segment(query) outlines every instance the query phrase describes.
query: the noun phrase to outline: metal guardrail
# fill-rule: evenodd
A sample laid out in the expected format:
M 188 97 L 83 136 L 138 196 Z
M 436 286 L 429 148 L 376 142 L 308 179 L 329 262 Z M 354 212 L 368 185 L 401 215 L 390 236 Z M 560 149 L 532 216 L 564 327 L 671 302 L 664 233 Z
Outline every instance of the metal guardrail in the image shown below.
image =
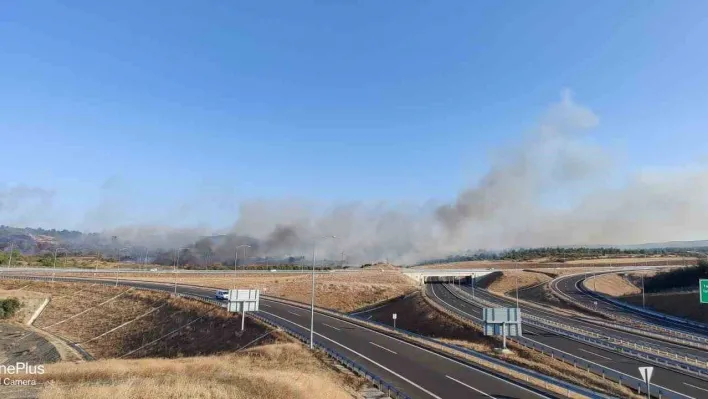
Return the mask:
M 627 386 L 637 390 L 637 393 L 646 392 L 647 387 L 643 380 L 590 361 L 532 340 L 525 337 L 508 337 L 507 339 L 522 346 L 536 351 L 562 361 L 577 368 L 580 368 L 618 383 L 621 386 Z M 674 391 L 658 388 L 652 384 L 652 394 L 667 399 L 686 399 L 691 397 Z M 495 304 L 485 301 L 476 297 L 472 299 L 484 304 L 495 306 Z M 457 315 L 477 325 L 481 324 L 462 315 Z M 451 291 L 450 292 L 463 301 L 468 301 Z M 461 293 L 468 297 L 472 297 L 464 291 L 460 290 Z
M 702 323 L 695 321 L 647 309 L 618 300 L 594 291 L 588 288 L 585 280 L 590 280 L 598 276 L 594 276 L 583 280 L 583 284 L 584 292 L 592 296 L 609 302 L 620 307 L 633 311 L 677 323 L 695 327 L 708 329 L 708 324 Z M 657 326 L 663 330 L 671 331 L 680 336 L 687 336 L 701 341 L 699 342 L 708 342 L 708 337 L 703 337 L 684 332 Z
M 365 368 L 361 365 L 353 361 L 336 351 L 314 342 L 315 347 L 325 352 L 329 357 L 334 359 L 347 368 L 352 371 L 367 379 L 375 386 L 389 397 L 396 399 L 410 399 L 410 397 Z M 249 317 L 253 317 L 272 327 L 284 330 L 290 335 L 304 343 L 309 345 L 309 338 L 269 318 L 251 312 Z
M 544 329 L 598 346 L 617 351 L 621 353 L 645 360 L 653 361 L 659 364 L 672 368 L 695 374 L 700 377 L 708 377 L 708 364 L 699 361 L 689 357 L 686 363 L 682 362 L 683 357 L 674 358 L 678 361 L 656 354 L 646 351 L 655 349 L 653 348 L 589 331 L 571 326 L 551 320 L 528 314 L 525 315 L 526 322 L 537 328 Z M 498 305 L 494 303 L 480 298 L 474 298 L 479 302 L 494 307 Z M 693 364 L 701 365 L 695 368 Z M 469 295 L 463 291 L 460 291 L 466 295 Z M 588 337 L 594 337 L 594 340 Z M 665 353 L 669 352 L 661 351 Z
M 399 334 L 412 338 L 412 343 L 417 346 L 421 346 L 419 341 L 423 341 L 429 344 L 433 348 L 447 349 L 448 351 L 459 352 L 492 364 L 498 367 L 511 370 L 520 374 L 524 375 L 526 379 L 534 378 L 547 384 L 554 385 L 573 393 L 584 396 L 591 399 L 605 399 L 609 398 L 608 396 L 595 392 L 590 389 L 582 387 L 518 366 L 510 364 L 496 358 L 452 344 L 444 343 L 426 336 L 421 335 L 402 329 L 393 329 L 388 325 L 356 316 L 342 314 L 335 311 L 318 309 L 318 313 L 322 313 L 350 322 L 372 326 L 377 330 L 391 336 Z M 293 301 L 270 297 L 267 299 L 277 302 L 281 302 L 303 308 L 307 308 L 303 304 Z M 676 398 L 686 399 L 682 396 Z
M 666 328 L 653 324 L 643 322 L 633 319 L 613 315 L 614 320 L 632 325 L 640 324 L 641 326 L 667 334 L 692 338 L 694 340 L 688 340 L 672 337 L 637 328 L 627 327 L 623 325 L 597 320 L 589 321 L 590 323 L 605 327 L 630 333 L 643 335 L 652 338 L 670 342 L 708 351 L 708 346 L 696 341 L 702 341 L 708 343 L 708 338 L 704 339 L 688 333 L 684 333 L 676 330 Z M 703 359 L 696 357 L 683 356 L 660 350 L 659 346 L 650 345 L 645 342 L 642 346 L 643 349 L 651 349 L 657 353 L 666 356 L 673 357 L 678 360 L 683 360 L 701 366 L 706 365 L 708 368 L 708 358 Z M 593 312 L 598 311 L 573 301 L 573 304 Z M 524 301 L 524 305 L 539 308 L 538 305 L 530 302 Z M 498 295 L 486 291 L 486 293 L 494 296 Z M 505 296 L 499 299 L 508 300 Z M 557 296 L 561 296 L 557 293 L 553 294 Z M 544 308 L 539 310 L 546 311 Z
M 410 397 L 375 374 L 369 371 L 363 366 L 336 351 L 314 342 L 314 346 L 326 353 L 331 358 L 339 362 L 345 367 L 361 376 L 369 381 L 380 390 L 385 393 L 392 399 L 411 399 Z M 273 327 L 284 331 L 295 338 L 305 343 L 309 344 L 309 339 L 301 334 L 273 320 L 268 319 L 253 312 L 249 312 L 249 317 L 252 317 Z M 191 294 L 177 293 L 176 296 L 196 300 L 220 307 L 227 307 L 224 303 L 215 299 Z M 0 275 L 0 279 L 38 280 L 43 281 L 49 280 L 49 277 L 14 276 Z M 164 290 L 158 290 L 145 287 L 134 287 L 137 289 L 150 291 L 165 292 Z M 114 282 L 96 283 L 108 286 L 114 286 Z
M 552 385 L 566 390 L 568 394 L 573 393 L 592 399 L 606 399 L 610 397 L 576 385 L 530 370 L 504 362 L 496 358 L 455 345 L 442 342 L 404 330 L 398 329 L 393 330 L 390 326 L 377 322 L 324 309 L 317 308 L 318 313 L 328 314 L 333 317 L 363 325 L 374 326 L 376 330 L 392 336 L 399 334 L 409 337 L 414 345 L 421 346 L 420 340 L 428 344 L 429 348 L 448 349 L 446 351 L 459 352 L 492 364 L 500 368 L 511 370 L 525 376 L 526 380 L 532 378 L 543 382 L 545 386 Z M 379 377 L 367 371 L 364 367 L 336 352 L 315 343 L 319 347 L 336 359 L 346 359 L 349 364 L 343 364 L 347 367 L 354 367 L 353 371 L 369 373 L 364 377 L 394 394 L 398 398 L 409 398 Z M 178 294 L 179 296 L 191 298 L 223 307 L 223 303 L 210 298 L 187 294 Z M 0 275 L 1 278 L 32 280 L 51 280 L 51 277 L 22 276 L 14 276 Z M 264 296 L 264 299 L 289 304 L 303 308 L 308 308 L 304 304 L 279 298 Z M 273 324 L 299 339 L 298 333 L 275 321 L 269 320 Z M 114 286 L 115 282 L 107 281 L 101 285 Z M 161 291 L 142 287 L 134 287 L 137 289 Z M 251 311 L 250 316 L 264 318 Z M 452 357 L 449 353 L 443 350 L 442 354 Z M 305 337 L 303 342 L 309 343 L 309 339 Z M 61 282 L 61 277 L 56 280 Z M 464 359 L 454 358 L 459 361 Z M 676 397 L 682 399 L 686 398 Z
M 594 321 L 593 323 L 611 328 L 647 336 L 648 337 L 688 346 L 700 349 L 708 350 L 708 346 L 701 343 L 702 342 L 708 343 L 708 338 L 678 331 L 673 329 L 665 328 L 655 324 L 644 322 L 634 319 L 617 316 L 616 314 L 611 314 L 610 317 L 619 322 L 623 322 L 634 325 L 639 324 L 646 328 L 659 331 L 668 335 L 661 335 L 648 331 L 636 328 L 631 328 L 620 326 L 615 324 L 598 321 Z M 557 297 L 563 301 L 584 309 L 592 313 L 599 313 L 596 309 L 581 302 L 575 301 L 564 293 L 558 290 L 551 288 L 551 292 Z M 681 339 L 676 337 L 688 337 L 692 340 Z

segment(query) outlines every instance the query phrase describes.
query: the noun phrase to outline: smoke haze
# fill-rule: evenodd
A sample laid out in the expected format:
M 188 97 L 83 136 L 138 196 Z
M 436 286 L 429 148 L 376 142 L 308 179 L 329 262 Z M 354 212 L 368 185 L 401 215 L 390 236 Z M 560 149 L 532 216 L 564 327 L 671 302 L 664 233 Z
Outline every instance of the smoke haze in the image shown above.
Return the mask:
M 606 180 L 612 173 L 612 158 L 588 137 L 600 120 L 591 110 L 573 101 L 570 91 L 564 91 L 559 102 L 550 105 L 537 124 L 516 146 L 499 150 L 489 170 L 476 185 L 463 190 L 448 204 L 414 206 L 384 204 L 376 205 L 353 203 L 323 210 L 315 204 L 296 200 L 254 200 L 239 204 L 239 217 L 228 231 L 214 231 L 201 227 L 177 229 L 159 226 L 129 226 L 108 230 L 104 233 L 152 247 L 170 248 L 191 244 L 200 237 L 212 234 L 225 234 L 227 238 L 215 243 L 217 252 L 229 253 L 237 244 L 250 243 L 254 255 L 297 256 L 311 254 L 313 241 L 320 236 L 336 235 L 338 239 L 318 244 L 318 252 L 331 259 L 339 259 L 342 250 L 350 263 L 362 263 L 387 259 L 401 263 L 409 263 L 471 249 L 572 245 L 631 244 L 646 242 L 705 238 L 707 234 L 708 172 L 705 168 L 685 168 L 648 172 L 626 177 L 623 187 L 614 187 Z M 0 191 L 0 212 L 15 211 L 22 194 Z M 106 199 L 97 211 L 89 213 L 92 222 L 98 225 L 103 214 L 112 214 Z

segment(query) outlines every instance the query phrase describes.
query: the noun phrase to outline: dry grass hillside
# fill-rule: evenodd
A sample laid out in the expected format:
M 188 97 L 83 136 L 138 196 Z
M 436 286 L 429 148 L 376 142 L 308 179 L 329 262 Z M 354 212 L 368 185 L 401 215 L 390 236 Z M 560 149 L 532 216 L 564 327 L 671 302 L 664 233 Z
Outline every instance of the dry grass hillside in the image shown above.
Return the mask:
M 619 296 L 636 294 L 641 292 L 641 289 L 633 284 L 626 278 L 617 274 L 612 273 L 595 277 L 585 282 L 586 287 L 601 293 L 612 296 Z
M 552 278 L 547 274 L 531 272 L 520 270 L 516 270 L 512 271 L 505 271 L 489 281 L 483 281 L 489 291 L 500 294 L 515 291 L 517 285 L 520 290 L 549 282 Z
M 361 386 L 362 381 L 352 375 L 339 373 L 318 353 L 313 353 L 280 332 L 247 318 L 245 332 L 240 331 L 240 317 L 210 305 L 171 296 L 165 293 L 139 291 L 123 287 L 109 287 L 93 284 L 36 282 L 0 280 L 0 290 L 12 296 L 34 298 L 50 297 L 51 301 L 34 324 L 41 333 L 80 347 L 98 361 L 65 361 L 50 365 L 45 360 L 47 371 L 44 375 L 24 377 L 38 380 L 36 386 L 0 386 L 0 398 L 13 398 L 194 398 L 352 398 L 351 393 Z M 14 335 L 8 335 L 8 345 L 13 346 Z M 24 379 L 13 375 L 11 379 Z
M 136 350 L 130 357 L 144 357 L 149 356 L 172 357 L 189 356 L 220 353 L 237 349 L 246 343 L 268 331 L 265 327 L 246 318 L 246 331 L 240 332 L 240 316 L 229 313 L 222 309 L 198 302 L 172 297 L 166 293 L 140 291 L 122 287 L 110 287 L 99 285 L 68 283 L 51 283 L 2 280 L 0 286 L 6 290 L 15 288 L 18 293 L 29 291 L 39 295 L 51 295 L 51 301 L 35 322 L 34 326 L 74 344 L 78 344 L 95 358 L 118 357 Z M 273 337 L 266 337 L 265 342 L 273 342 Z
M 316 275 L 317 302 L 319 306 L 345 312 L 351 311 L 412 292 L 416 289 L 415 282 L 398 271 L 377 269 L 363 271 L 322 273 Z M 310 302 L 311 275 L 306 273 L 227 273 L 177 273 L 177 279 L 179 284 L 228 289 L 237 287 L 242 288 L 261 289 L 263 294 L 303 302 Z M 132 274 L 120 274 L 121 279 L 143 280 L 174 284 L 175 275 L 171 273 L 134 273 Z M 72 276 L 93 278 L 93 272 L 66 274 Z M 115 279 L 115 275 L 108 275 L 107 279 Z
M 343 399 L 353 397 L 344 387 L 359 383 L 352 378 L 339 374 L 315 357 L 301 345 L 290 343 L 263 346 L 246 350 L 240 353 L 216 356 L 172 359 L 104 360 L 79 364 L 59 364 L 47 366 L 45 374 L 38 376 L 38 383 L 46 383 L 36 395 L 40 398 L 84 399 L 181 398 L 250 398 L 277 399 L 283 398 L 304 399 Z

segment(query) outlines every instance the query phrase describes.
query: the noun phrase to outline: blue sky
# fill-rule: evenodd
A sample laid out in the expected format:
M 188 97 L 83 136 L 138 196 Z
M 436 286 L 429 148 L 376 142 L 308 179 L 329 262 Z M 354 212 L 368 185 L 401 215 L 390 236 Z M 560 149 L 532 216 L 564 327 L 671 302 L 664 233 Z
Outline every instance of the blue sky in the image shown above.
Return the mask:
M 597 1 L 590 3 L 551 1 L 474 2 L 348 1 L 257 2 L 177 1 L 70 2 L 27 1 L 4 4 L 0 15 L 0 137 L 4 149 L 0 158 L 0 191 L 20 184 L 54 191 L 52 211 L 21 219 L 52 227 L 87 227 L 87 216 L 100 204 L 121 204 L 106 224 L 145 221 L 226 226 L 235 220 L 238 202 L 255 198 L 303 198 L 324 203 L 356 201 L 400 203 L 449 200 L 489 170 L 490 153 L 519 140 L 564 88 L 572 89 L 576 101 L 592 109 L 601 119 L 591 138 L 617 157 L 617 174 L 627 174 L 650 168 L 706 161 L 708 78 L 704 68 L 708 62 L 708 2 Z M 20 220 L 6 209 L 0 223 Z

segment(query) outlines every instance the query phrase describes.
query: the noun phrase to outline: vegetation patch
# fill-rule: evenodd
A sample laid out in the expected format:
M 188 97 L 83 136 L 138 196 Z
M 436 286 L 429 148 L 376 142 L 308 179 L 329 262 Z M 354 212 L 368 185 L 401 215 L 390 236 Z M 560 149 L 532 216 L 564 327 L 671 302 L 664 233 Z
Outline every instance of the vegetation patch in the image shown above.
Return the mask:
M 15 315 L 16 312 L 20 309 L 21 305 L 20 301 L 16 298 L 12 297 L 14 298 L 0 299 L 0 319 L 8 319 Z

